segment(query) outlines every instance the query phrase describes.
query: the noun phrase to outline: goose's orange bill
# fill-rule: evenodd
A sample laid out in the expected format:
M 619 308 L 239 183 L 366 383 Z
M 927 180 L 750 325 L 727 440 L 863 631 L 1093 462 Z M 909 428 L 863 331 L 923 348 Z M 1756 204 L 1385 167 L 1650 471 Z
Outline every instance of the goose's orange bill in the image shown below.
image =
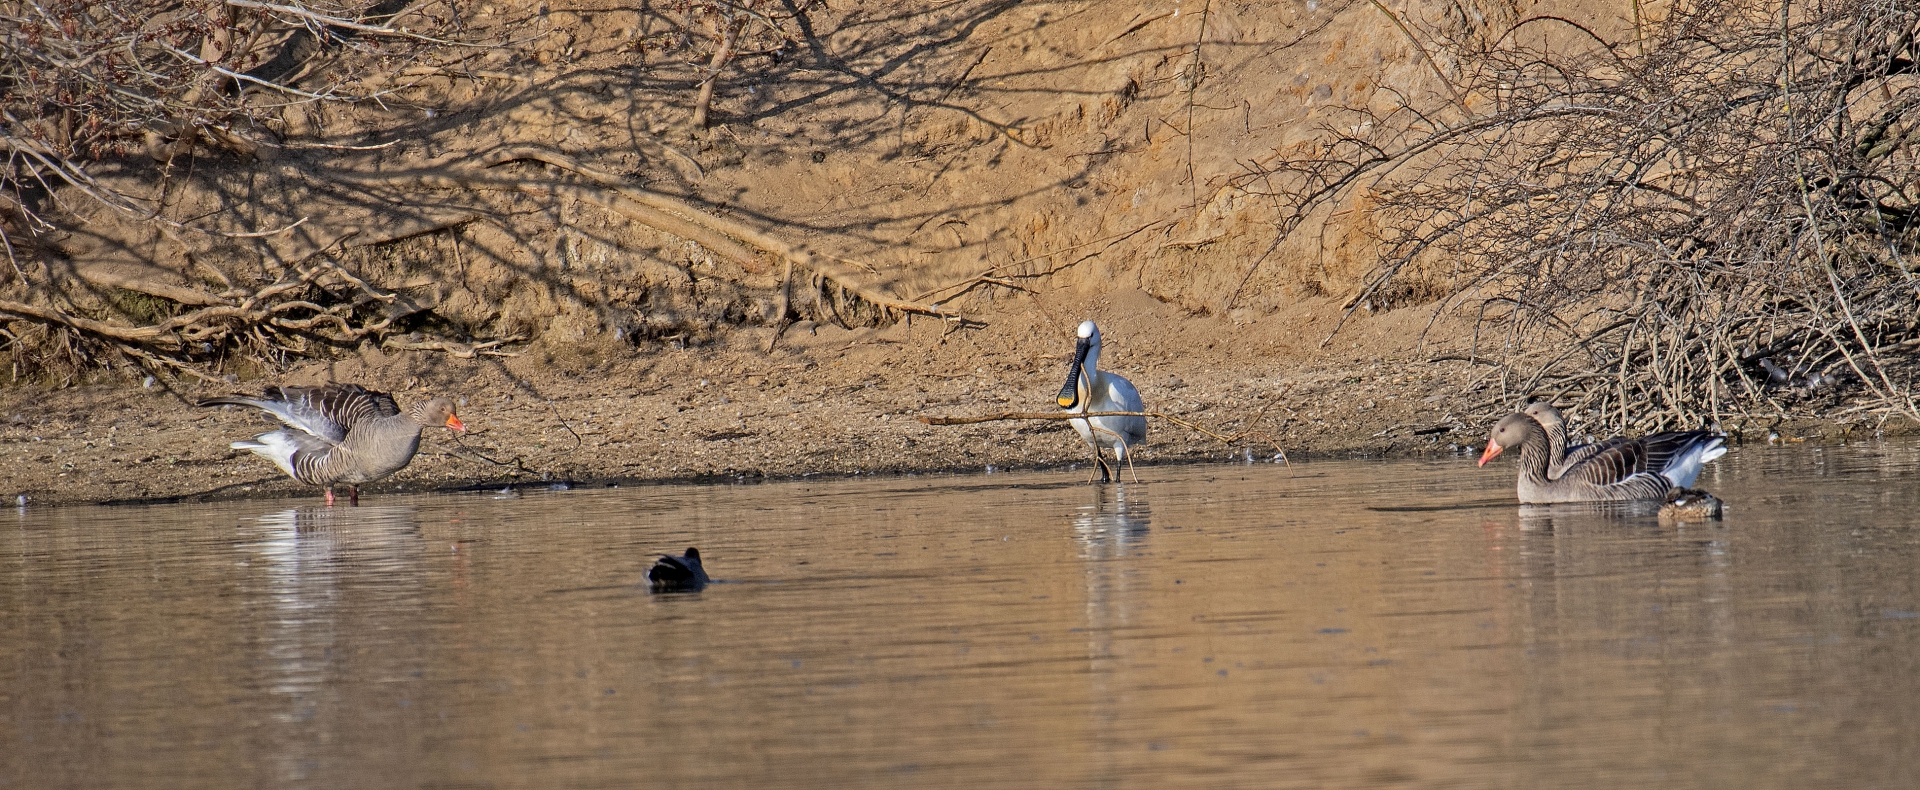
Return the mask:
M 1483 454 L 1478 463 L 1479 466 L 1483 466 L 1501 453 L 1503 448 L 1498 445 L 1495 440 L 1490 438 L 1487 446 Z

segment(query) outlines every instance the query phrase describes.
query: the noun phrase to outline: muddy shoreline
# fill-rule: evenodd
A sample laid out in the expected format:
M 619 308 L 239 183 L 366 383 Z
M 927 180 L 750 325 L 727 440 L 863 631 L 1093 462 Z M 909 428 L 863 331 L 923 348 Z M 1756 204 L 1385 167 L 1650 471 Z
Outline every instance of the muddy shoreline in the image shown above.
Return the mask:
M 429 429 L 416 460 L 398 475 L 362 489 L 372 499 L 386 492 L 475 490 L 515 486 L 594 486 L 1079 468 L 1091 471 L 1088 450 L 1064 422 L 997 422 L 958 426 L 926 426 L 917 417 L 1052 410 L 1079 315 L 1098 319 L 1107 342 L 1102 367 L 1128 375 L 1152 409 L 1244 438 L 1230 446 L 1162 421 L 1154 421 L 1138 467 L 1144 480 L 1162 463 L 1273 461 L 1273 438 L 1294 462 L 1320 457 L 1455 455 L 1469 459 L 1487 430 L 1472 406 L 1509 397 L 1463 361 L 1432 361 L 1448 352 L 1425 311 L 1407 310 L 1367 317 L 1342 329 L 1335 343 L 1320 344 L 1338 314 L 1331 303 L 1313 300 L 1251 322 L 1192 315 L 1138 292 L 1021 300 L 989 316 L 985 328 L 958 331 L 925 321 L 877 330 L 795 325 L 770 353 L 771 328 L 733 330 L 705 347 L 639 346 L 600 360 L 559 358 L 534 346 L 509 357 L 458 358 L 430 352 L 383 353 L 369 344 L 360 355 L 258 381 L 103 382 L 62 389 L 15 386 L 0 393 L 0 497 L 43 505 L 320 497 L 317 490 L 283 478 L 268 462 L 227 444 L 273 427 L 270 418 L 235 407 L 197 408 L 190 403 L 217 393 L 253 391 L 268 383 L 356 382 L 393 392 L 402 405 L 440 393 L 457 397 L 468 435 Z M 1790 439 L 1906 433 L 1910 425 L 1808 421 L 1775 426 Z M 1750 442 L 1766 436 L 1764 427 L 1731 425 Z

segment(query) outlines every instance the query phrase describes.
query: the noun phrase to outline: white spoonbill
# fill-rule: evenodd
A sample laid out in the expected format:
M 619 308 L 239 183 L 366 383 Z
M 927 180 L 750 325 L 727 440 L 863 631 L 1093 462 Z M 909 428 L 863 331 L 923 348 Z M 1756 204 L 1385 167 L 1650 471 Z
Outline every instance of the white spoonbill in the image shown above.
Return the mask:
M 1081 322 L 1077 331 L 1078 341 L 1066 381 L 1056 399 L 1062 409 L 1073 413 L 1106 412 L 1144 412 L 1144 405 L 1135 387 L 1124 377 L 1097 368 L 1101 348 L 1101 335 L 1094 321 Z M 1102 416 L 1068 420 L 1093 450 L 1103 483 L 1115 479 L 1118 470 L 1110 467 L 1101 454 L 1101 447 L 1112 448 L 1117 463 L 1127 461 L 1132 448 L 1145 442 L 1148 424 L 1143 416 Z

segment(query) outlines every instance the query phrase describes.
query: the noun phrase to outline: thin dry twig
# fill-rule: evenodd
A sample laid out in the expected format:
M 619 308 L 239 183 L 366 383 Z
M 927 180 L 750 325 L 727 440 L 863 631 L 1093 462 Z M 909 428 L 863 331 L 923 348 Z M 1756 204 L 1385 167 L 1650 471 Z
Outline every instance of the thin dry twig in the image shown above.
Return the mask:
M 1285 451 L 1277 441 L 1267 433 L 1249 428 L 1228 436 L 1209 429 L 1193 421 L 1159 412 L 1145 411 L 1099 411 L 1081 413 L 1059 412 L 1006 412 L 988 415 L 970 416 L 921 416 L 916 419 L 927 425 L 940 426 L 962 425 L 1001 421 L 1056 421 L 1115 416 L 1135 416 L 1163 420 L 1229 445 L 1235 444 L 1247 436 L 1257 436 L 1268 442 L 1282 459 L 1286 460 Z

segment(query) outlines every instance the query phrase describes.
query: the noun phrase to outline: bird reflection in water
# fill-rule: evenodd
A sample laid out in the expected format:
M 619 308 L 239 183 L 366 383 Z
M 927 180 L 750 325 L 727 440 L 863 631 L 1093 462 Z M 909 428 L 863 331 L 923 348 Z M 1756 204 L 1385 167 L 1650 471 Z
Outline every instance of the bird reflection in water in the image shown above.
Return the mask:
M 420 582 L 424 545 L 413 506 L 378 506 L 347 509 L 316 507 L 291 508 L 258 516 L 251 528 L 255 540 L 247 547 L 255 557 L 244 593 L 271 615 L 263 619 L 269 629 L 259 643 L 258 684 L 285 703 L 268 728 L 286 728 L 280 743 L 297 744 L 310 739 L 312 720 L 329 712 L 321 709 L 325 689 L 342 683 L 345 671 L 336 659 L 353 632 L 367 629 L 374 622 L 421 610 L 426 597 Z M 296 748 L 276 752 L 274 771 L 284 780 L 303 780 L 316 762 Z
M 1137 626 L 1136 616 L 1152 593 L 1150 581 L 1132 559 L 1145 549 L 1150 532 L 1151 515 L 1147 485 L 1126 483 L 1090 488 L 1091 503 L 1078 507 L 1071 522 L 1084 570 L 1086 658 L 1097 740 L 1112 744 L 1124 737 L 1115 728 L 1121 717 L 1120 689 L 1127 688 L 1139 679 L 1119 677 L 1130 668 L 1143 665 L 1145 656 L 1126 656 L 1122 652 L 1152 643 L 1139 640 L 1116 639 L 1115 634 Z M 1103 748 L 1102 784 L 1117 782 L 1124 769 L 1116 757 L 1122 749 Z
M 1074 536 L 1084 562 L 1090 658 L 1108 657 L 1107 643 L 1112 629 L 1130 622 L 1134 600 L 1147 592 L 1145 583 L 1125 560 L 1145 547 L 1150 531 L 1151 514 L 1145 484 L 1121 484 L 1091 489 L 1092 504 L 1080 506 L 1073 519 Z
M 1519 527 L 1522 531 L 1552 533 L 1559 527 L 1580 527 L 1600 522 L 1624 526 L 1653 524 L 1653 517 L 1659 508 L 1660 502 L 1593 502 L 1589 503 L 1573 503 L 1520 505 L 1517 514 Z
M 1095 489 L 1091 492 L 1092 502 L 1077 509 L 1073 520 L 1074 534 L 1083 558 L 1100 559 L 1124 556 L 1143 543 L 1148 535 L 1151 517 L 1146 485 L 1135 483 Z

